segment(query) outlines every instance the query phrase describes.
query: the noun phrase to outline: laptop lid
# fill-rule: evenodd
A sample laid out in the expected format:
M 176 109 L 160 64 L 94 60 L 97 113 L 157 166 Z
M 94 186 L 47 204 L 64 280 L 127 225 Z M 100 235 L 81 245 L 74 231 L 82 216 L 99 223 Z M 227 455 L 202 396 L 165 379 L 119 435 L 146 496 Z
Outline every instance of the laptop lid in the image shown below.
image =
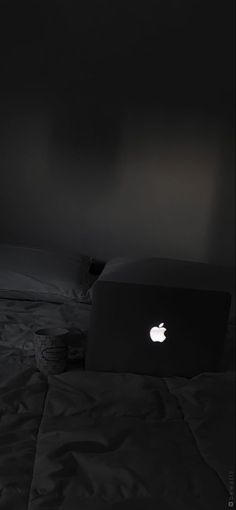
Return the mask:
M 230 305 L 231 296 L 227 292 L 187 289 L 102 281 L 98 281 L 95 285 L 86 359 L 86 369 L 117 372 L 127 372 L 167 377 L 172 376 L 180 376 L 191 377 L 202 372 L 213 372 L 218 370 L 225 336 Z

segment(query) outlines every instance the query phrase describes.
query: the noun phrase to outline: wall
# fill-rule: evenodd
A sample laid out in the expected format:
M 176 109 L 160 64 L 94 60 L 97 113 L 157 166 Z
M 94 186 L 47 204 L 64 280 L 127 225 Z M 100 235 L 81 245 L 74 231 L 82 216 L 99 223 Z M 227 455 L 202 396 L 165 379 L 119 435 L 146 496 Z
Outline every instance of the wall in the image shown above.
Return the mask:
M 233 265 L 235 252 L 234 224 L 234 144 L 231 112 L 233 96 L 231 3 L 216 3 L 213 13 L 207 2 L 182 2 L 179 8 L 174 2 L 169 12 L 164 3 L 154 3 L 149 1 L 144 12 L 137 2 L 136 10 L 120 7 L 113 11 L 96 7 L 90 12 L 83 12 L 85 22 L 77 26 L 70 4 L 57 4 L 58 11 L 47 10 L 50 30 L 30 4 L 29 11 L 33 21 L 20 28 L 28 37 L 22 46 L 12 42 L 5 46 L 3 64 L 4 69 L 0 104 L 1 108 L 0 240 L 4 241 L 40 244 L 60 243 L 74 249 L 82 249 L 101 259 L 118 255 L 135 254 L 194 260 Z M 162 6 L 161 19 L 153 15 L 153 9 Z M 14 27 L 13 42 L 18 29 L 17 23 Z M 41 25 L 36 24 L 39 17 Z
M 185 119 L 178 123 L 178 119 L 153 120 L 146 114 L 130 115 L 125 119 L 115 153 L 107 162 L 100 153 L 92 162 L 89 157 L 82 159 L 79 152 L 53 143 L 52 127 L 53 119 L 47 112 L 32 112 L 31 108 L 27 116 L 20 113 L 12 118 L 5 133 L 4 147 L 6 171 L 2 173 L 1 192 L 1 225 L 2 237 L 21 242 L 40 242 L 59 241 L 77 249 L 81 248 L 102 259 L 125 254 L 148 254 L 167 257 L 229 264 L 233 264 L 234 217 L 232 209 L 234 202 L 234 168 L 229 158 L 224 133 L 200 119 Z

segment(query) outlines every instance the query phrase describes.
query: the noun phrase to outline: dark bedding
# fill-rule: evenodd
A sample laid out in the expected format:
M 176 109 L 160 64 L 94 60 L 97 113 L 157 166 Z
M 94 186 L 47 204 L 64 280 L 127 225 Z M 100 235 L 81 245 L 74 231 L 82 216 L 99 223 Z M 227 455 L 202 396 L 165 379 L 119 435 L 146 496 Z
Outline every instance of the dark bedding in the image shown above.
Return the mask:
M 179 378 L 163 379 L 139 375 L 86 372 L 81 370 L 79 362 L 81 341 L 86 335 L 90 310 L 85 304 L 55 305 L 48 303 L 0 300 L 0 510 L 194 510 L 224 510 L 230 501 L 230 481 L 234 467 L 234 411 L 233 406 L 234 372 L 214 374 L 202 374 L 190 380 Z M 68 371 L 63 374 L 46 378 L 36 370 L 33 354 L 34 331 L 38 328 L 47 326 L 65 326 L 75 333 L 75 344 L 70 345 L 70 360 Z
M 190 380 L 179 378 L 163 379 L 127 374 L 93 373 L 73 369 L 59 376 L 50 376 L 47 380 L 33 369 L 29 369 L 1 384 L 0 393 L 0 510 L 50 510 L 104 510 L 108 509 L 161 510 L 222 510 L 228 506 L 229 496 L 229 474 L 233 469 L 233 402 L 234 373 L 201 375 Z
M 0 299 L 0 382 L 5 380 L 9 374 L 21 373 L 22 370 L 35 366 L 34 349 L 34 344 L 35 332 L 41 328 L 52 327 L 67 328 L 70 334 L 68 339 L 69 349 L 69 360 L 75 360 L 84 356 L 84 351 L 89 323 L 91 309 L 91 305 L 71 301 L 70 303 L 60 304 L 38 301 L 34 301 L 7 299 Z

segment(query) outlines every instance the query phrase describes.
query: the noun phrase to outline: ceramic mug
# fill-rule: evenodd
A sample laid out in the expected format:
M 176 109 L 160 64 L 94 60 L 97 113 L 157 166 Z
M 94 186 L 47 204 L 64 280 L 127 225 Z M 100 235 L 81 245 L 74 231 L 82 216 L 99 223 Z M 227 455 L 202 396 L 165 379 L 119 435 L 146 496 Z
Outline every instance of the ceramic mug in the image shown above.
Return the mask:
M 43 328 L 45 329 L 40 329 L 35 332 L 35 353 L 36 365 L 38 369 L 46 375 L 55 374 L 59 374 L 65 371 L 67 366 L 68 352 L 68 348 L 66 340 L 66 337 L 68 333 L 68 330 L 64 328 Z

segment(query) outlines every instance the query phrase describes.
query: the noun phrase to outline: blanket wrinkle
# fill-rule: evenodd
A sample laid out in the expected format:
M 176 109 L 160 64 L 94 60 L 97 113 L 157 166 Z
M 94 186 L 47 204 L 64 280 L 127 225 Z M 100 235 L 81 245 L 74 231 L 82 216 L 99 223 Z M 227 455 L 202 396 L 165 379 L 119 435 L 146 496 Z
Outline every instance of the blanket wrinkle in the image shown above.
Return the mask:
M 47 385 L 35 400 L 34 385 L 42 376 L 38 373 L 36 380 L 32 373 L 22 377 L 19 391 L 11 394 L 14 402 L 25 398 L 37 415 L 39 401 L 42 411 L 32 429 L 27 411 L 19 413 L 25 420 L 22 425 L 17 449 L 19 453 L 16 468 L 14 451 L 9 459 L 6 472 L 1 473 L 4 490 L 1 495 L 0 508 L 10 500 L 13 508 L 33 510 L 77 510 L 110 510 L 114 508 L 133 510 L 153 510 L 159 507 L 163 509 L 206 510 L 211 507 L 212 500 L 217 509 L 223 508 L 228 496 L 217 474 L 202 455 L 202 450 L 196 447 L 192 432 L 186 422 L 188 416 L 199 416 L 201 425 L 202 404 L 209 398 L 209 393 L 214 386 L 217 376 L 210 378 L 211 386 L 206 386 L 204 377 L 203 385 L 206 389 L 206 399 L 202 391 L 202 402 L 194 399 L 202 384 L 186 381 L 183 401 L 171 392 L 167 384 L 155 378 L 147 380 L 145 376 L 127 377 L 89 373 L 82 371 L 70 371 L 60 376 L 52 376 L 47 379 Z M 87 389 L 88 396 L 99 397 L 100 410 L 95 417 L 81 417 L 80 410 L 84 403 L 78 397 L 78 389 Z M 34 432 L 37 438 L 22 447 L 19 442 L 27 435 L 27 430 Z M 109 413 L 108 402 L 112 413 L 117 407 L 124 411 L 124 416 L 113 417 Z M 210 439 L 207 415 L 206 429 L 199 439 Z M 21 473 L 21 451 L 23 450 L 27 468 Z M 150 420 L 149 412 L 155 402 L 157 406 L 155 418 Z M 63 391 L 63 380 L 73 383 L 76 391 L 71 395 L 70 385 L 66 384 Z M 18 480 L 16 488 L 10 487 L 12 480 Z M 129 415 L 134 409 L 137 415 L 131 420 Z M 168 412 L 163 413 L 162 402 L 164 402 Z M 69 410 L 66 395 L 70 395 Z M 168 421 L 161 419 L 164 415 L 169 417 Z M 21 505 L 17 506 L 17 492 Z M 18 430 L 18 417 L 14 424 Z M 176 381 L 170 381 L 170 385 L 174 386 Z M 58 405 L 52 405 L 56 398 Z M 218 389 L 213 395 L 217 398 Z M 63 408 L 66 415 L 60 414 Z M 147 417 L 143 415 L 144 407 Z M 29 402 L 30 387 L 32 389 Z
M 164 380 L 169 392 L 174 396 L 176 400 L 177 406 L 182 416 L 183 421 L 185 422 L 192 436 L 194 442 L 201 457 L 204 462 L 217 476 L 221 484 L 226 490 L 229 496 L 229 490 L 227 486 L 215 467 L 214 467 L 209 463 L 205 457 L 205 456 L 202 451 L 200 443 L 197 438 L 192 429 L 191 425 L 190 425 L 188 420 L 186 417 L 183 406 L 181 404 L 180 400 L 177 395 L 171 391 L 168 385 L 168 380 L 164 378 Z M 184 388 L 185 384 L 183 384 Z
M 31 490 L 34 478 L 34 474 L 36 466 L 38 449 L 38 442 L 40 430 L 44 415 L 44 411 L 46 406 L 46 401 L 47 401 L 49 385 L 47 383 L 47 387 L 44 396 L 42 408 L 41 418 L 39 423 L 38 428 L 35 446 L 34 457 L 32 469 L 32 473 L 31 482 L 29 488 L 28 495 L 27 510 L 30 510 L 31 498 Z

